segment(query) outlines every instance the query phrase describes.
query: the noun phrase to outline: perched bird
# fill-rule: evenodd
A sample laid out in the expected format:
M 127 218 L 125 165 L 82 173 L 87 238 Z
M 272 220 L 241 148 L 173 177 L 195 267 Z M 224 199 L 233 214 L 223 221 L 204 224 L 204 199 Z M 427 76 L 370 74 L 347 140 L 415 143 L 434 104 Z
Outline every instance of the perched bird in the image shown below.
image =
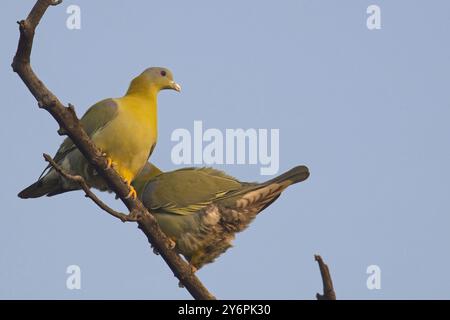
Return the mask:
M 123 97 L 106 99 L 99 102 L 90 107 L 81 119 L 81 124 L 94 143 L 108 159 L 108 165 L 113 167 L 129 186 L 135 177 L 145 165 L 157 142 L 157 96 L 159 91 L 165 89 L 181 90 L 180 86 L 174 81 L 172 73 L 167 68 L 153 67 L 145 70 L 138 76 L 132 80 L 126 93 Z M 54 157 L 54 161 L 62 167 L 67 173 L 81 175 L 89 185 L 103 191 L 108 190 L 108 186 L 89 164 L 70 138 L 66 138 Z M 19 198 L 34 198 L 46 195 L 51 196 L 80 188 L 77 184 L 62 177 L 52 168 L 48 165 L 37 181 L 19 193 Z M 136 193 L 133 188 L 129 195 L 135 199 Z
M 175 249 L 187 259 L 194 271 L 211 262 L 233 245 L 231 243 L 235 234 L 245 229 L 258 213 L 274 202 L 288 186 L 303 181 L 309 177 L 309 169 L 304 166 L 298 166 L 264 183 L 253 183 L 241 182 L 221 171 L 210 168 L 186 168 L 164 173 L 149 162 L 133 182 L 139 197 L 147 208 L 153 213 L 163 231 L 175 244 Z

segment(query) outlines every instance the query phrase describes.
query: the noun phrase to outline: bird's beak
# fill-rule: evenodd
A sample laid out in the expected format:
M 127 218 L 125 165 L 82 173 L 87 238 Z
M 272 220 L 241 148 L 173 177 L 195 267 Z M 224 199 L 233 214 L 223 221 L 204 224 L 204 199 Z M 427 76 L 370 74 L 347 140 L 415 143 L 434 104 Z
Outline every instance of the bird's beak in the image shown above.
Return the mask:
M 175 81 L 171 81 L 171 87 L 172 89 L 178 91 L 176 92 L 181 92 L 181 86 L 177 83 Z

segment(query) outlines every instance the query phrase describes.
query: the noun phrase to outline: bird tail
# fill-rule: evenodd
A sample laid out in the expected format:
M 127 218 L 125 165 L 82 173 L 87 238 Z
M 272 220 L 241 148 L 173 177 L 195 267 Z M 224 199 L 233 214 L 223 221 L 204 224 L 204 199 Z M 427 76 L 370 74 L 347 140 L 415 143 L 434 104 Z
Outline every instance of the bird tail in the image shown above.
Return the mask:
M 40 179 L 36 182 L 32 184 L 18 193 L 18 197 L 23 199 L 34 198 L 42 197 L 42 196 L 57 192 L 60 188 L 59 180 L 55 179 L 44 179 L 46 177 Z
M 49 197 L 59 194 L 78 189 L 74 186 L 65 186 L 59 174 L 52 170 L 51 170 L 42 177 L 38 179 L 38 181 L 32 184 L 20 192 L 18 193 L 18 197 L 24 199 L 41 197 L 45 195 Z
M 250 187 L 242 189 L 237 192 L 230 195 L 230 196 L 237 201 L 235 203 L 237 208 L 248 209 L 249 217 L 252 218 L 258 213 L 263 210 L 275 201 L 288 186 L 306 180 L 309 176 L 309 169 L 305 166 L 298 166 L 270 180 L 260 184 L 250 184 Z
M 283 183 L 288 182 L 287 186 L 306 180 L 309 176 L 310 175 L 309 170 L 306 166 L 296 166 L 290 170 L 262 184 L 265 185 L 269 185 L 275 183 Z

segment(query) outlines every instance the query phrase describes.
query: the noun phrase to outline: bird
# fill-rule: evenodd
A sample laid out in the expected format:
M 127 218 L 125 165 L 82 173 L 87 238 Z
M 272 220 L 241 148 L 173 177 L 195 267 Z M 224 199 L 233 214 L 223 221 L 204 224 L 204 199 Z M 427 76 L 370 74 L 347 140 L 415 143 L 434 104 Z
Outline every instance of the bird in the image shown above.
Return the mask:
M 156 219 L 160 227 L 178 253 L 183 255 L 189 263 L 193 272 L 210 263 L 231 247 L 236 233 L 243 231 L 259 213 L 273 203 L 288 186 L 305 180 L 310 176 L 309 169 L 305 166 L 298 166 L 268 181 L 261 183 L 242 182 L 222 171 L 207 167 L 189 167 L 167 172 L 163 172 L 153 164 L 147 163 L 143 169 L 133 182 L 139 198 Z
M 89 108 L 80 120 L 82 127 L 107 159 L 108 167 L 114 168 L 131 190 L 128 196 L 135 199 L 137 195 L 131 183 L 147 162 L 157 142 L 157 96 L 160 90 L 171 89 L 180 92 L 182 87 L 174 81 L 172 72 L 168 68 L 158 67 L 149 67 L 132 80 L 125 95 L 119 98 L 110 98 L 99 101 Z M 66 138 L 60 146 L 53 159 L 66 173 L 82 176 L 88 185 L 103 191 L 109 191 L 106 183 L 91 166 L 70 138 Z M 38 180 L 20 192 L 18 196 L 25 199 L 45 196 L 52 196 L 81 188 L 77 183 L 64 178 L 49 164 L 44 170 Z

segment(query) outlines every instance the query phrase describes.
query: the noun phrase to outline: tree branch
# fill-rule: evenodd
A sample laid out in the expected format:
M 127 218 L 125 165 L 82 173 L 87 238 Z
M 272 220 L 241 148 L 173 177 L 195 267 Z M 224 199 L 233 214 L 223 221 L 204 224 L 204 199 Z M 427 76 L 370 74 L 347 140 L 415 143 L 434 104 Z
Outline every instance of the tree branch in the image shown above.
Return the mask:
M 139 228 L 143 231 L 151 245 L 158 251 L 175 275 L 195 299 L 215 299 L 214 297 L 193 273 L 190 267 L 175 251 L 170 248 L 170 242 L 158 225 L 154 217 L 148 211 L 138 199 L 127 198 L 130 189 L 118 174 L 112 168 L 108 168 L 106 159 L 91 140 L 82 127 L 72 106 L 65 107 L 59 100 L 44 84 L 33 71 L 30 62 L 30 57 L 36 28 L 49 6 L 56 5 L 62 1 L 42 0 L 37 0 L 26 19 L 19 22 L 20 36 L 17 51 L 12 63 L 12 68 L 19 76 L 38 102 L 39 107 L 49 112 L 58 123 L 60 127 L 59 133 L 67 134 L 92 166 L 106 182 L 111 190 L 115 192 L 126 206 L 137 218 Z
M 90 189 L 90 188 L 83 177 L 78 175 L 73 175 L 69 174 L 62 169 L 49 155 L 44 153 L 43 155 L 46 161 L 63 177 L 68 180 L 70 180 L 78 184 L 85 193 L 85 196 L 89 198 L 102 209 L 111 215 L 119 219 L 123 222 L 132 221 L 137 222 L 137 217 L 131 214 L 127 215 L 123 213 L 115 211 L 98 198 Z
M 336 296 L 333 285 L 329 269 L 327 265 L 324 262 L 321 256 L 319 255 L 315 255 L 314 257 L 315 259 L 318 263 L 322 279 L 323 285 L 323 294 L 319 294 L 318 292 L 315 297 L 319 300 L 336 300 Z

